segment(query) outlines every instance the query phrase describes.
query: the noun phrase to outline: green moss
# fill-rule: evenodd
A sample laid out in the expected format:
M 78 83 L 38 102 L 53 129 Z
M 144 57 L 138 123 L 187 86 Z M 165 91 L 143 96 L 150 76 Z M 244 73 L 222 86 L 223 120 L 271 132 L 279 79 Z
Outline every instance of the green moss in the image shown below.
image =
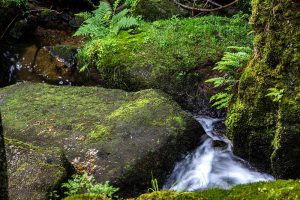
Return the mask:
M 109 127 L 107 126 L 100 125 L 96 125 L 94 129 L 88 134 L 88 140 L 93 141 L 98 141 L 104 138 L 109 135 L 111 131 Z
M 252 1 L 253 9 L 251 21 L 255 34 L 254 43 L 255 53 L 244 72 L 239 83 L 238 90 L 234 104 L 229 108 L 227 121 L 228 133 L 234 144 L 237 153 L 262 169 L 270 171 L 278 177 L 291 178 L 300 177 L 300 161 L 298 157 L 292 156 L 300 153 L 299 142 L 300 133 L 299 129 L 300 109 L 299 92 L 300 78 L 299 69 L 300 59 L 299 46 L 300 34 L 297 22 L 300 16 L 298 5 L 292 1 L 287 0 L 273 3 L 267 1 L 257 0 Z M 271 98 L 266 97 L 269 88 L 277 88 L 284 89 L 283 97 L 280 102 L 273 102 Z M 269 14 L 272 9 L 272 15 Z
M 59 148 L 44 148 L 36 146 L 16 140 L 6 139 L 6 148 L 8 161 L 9 187 L 9 193 L 10 199 L 17 199 L 15 198 L 26 199 L 30 198 L 39 199 L 46 199 L 50 190 L 56 189 L 59 185 L 67 176 L 69 170 L 66 166 L 65 159 L 62 152 Z
M 95 87 L 56 86 L 44 84 L 23 83 L 0 89 L 0 106 L 2 113 L 4 127 L 7 138 L 22 141 L 22 144 L 36 152 L 40 149 L 35 147 L 50 148 L 57 147 L 62 148 L 66 157 L 78 172 L 87 171 L 94 174 L 95 178 L 100 182 L 118 179 L 118 183 L 123 190 L 135 188 L 143 189 L 148 184 L 151 177 L 151 171 L 155 171 L 155 177 L 159 177 L 161 181 L 166 177 L 168 171 L 179 158 L 183 154 L 197 146 L 204 131 L 192 116 L 183 111 L 177 103 L 171 100 L 169 96 L 157 90 L 149 89 L 137 92 L 127 92 L 120 90 Z
M 224 200 L 228 199 L 232 200 L 249 199 L 265 200 L 266 199 L 286 199 L 295 200 L 299 198 L 300 186 L 300 180 L 279 180 L 274 182 L 262 182 L 250 184 L 236 186 L 229 190 L 217 189 L 212 189 L 206 190 L 199 192 L 173 192 L 169 191 L 155 192 L 148 194 L 141 195 L 137 200 L 153 200 L 151 199 L 160 200 L 166 199 L 170 200 L 174 199 L 179 200 L 184 200 L 188 199 L 192 200 L 195 199 L 199 200 L 203 199 L 207 200 L 224 199 Z
M 64 200 L 108 200 L 111 199 L 107 197 L 102 195 L 92 194 L 78 194 L 80 195 L 76 195 L 64 198 Z
M 221 58 L 225 49 L 229 46 L 246 46 L 251 45 L 252 36 L 248 34 L 250 29 L 246 21 L 240 14 L 232 18 L 220 17 L 211 15 L 199 18 L 187 18 L 185 19 L 173 18 L 169 20 L 162 20 L 151 23 L 143 23 L 139 31 L 126 32 L 122 32 L 118 35 L 88 42 L 79 53 L 79 60 L 88 65 L 97 67 L 100 76 L 108 87 L 115 87 L 130 90 L 137 90 L 147 88 L 158 88 L 178 98 L 182 98 L 188 94 L 195 96 L 196 86 L 195 82 L 201 81 L 201 75 L 196 71 L 208 65 L 212 65 Z

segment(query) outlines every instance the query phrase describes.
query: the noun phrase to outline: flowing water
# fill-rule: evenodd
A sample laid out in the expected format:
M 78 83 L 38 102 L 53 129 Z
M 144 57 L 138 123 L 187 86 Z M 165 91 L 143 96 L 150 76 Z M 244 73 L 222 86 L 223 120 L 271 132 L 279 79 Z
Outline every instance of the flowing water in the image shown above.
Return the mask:
M 234 155 L 232 149 L 233 147 L 231 141 L 227 138 L 214 132 L 214 124 L 220 122 L 221 120 L 204 116 L 196 117 L 196 118 L 203 127 L 207 135 L 203 136 L 203 143 L 192 153 L 186 156 L 181 162 L 177 163 L 171 175 L 164 186 L 164 189 L 169 189 L 179 191 L 194 191 L 212 187 L 225 188 L 226 189 L 238 184 L 244 184 L 261 181 L 271 181 L 275 179 L 272 176 L 264 173 L 261 173 L 251 166 L 244 160 Z M 224 143 L 222 145 L 215 146 L 216 144 Z

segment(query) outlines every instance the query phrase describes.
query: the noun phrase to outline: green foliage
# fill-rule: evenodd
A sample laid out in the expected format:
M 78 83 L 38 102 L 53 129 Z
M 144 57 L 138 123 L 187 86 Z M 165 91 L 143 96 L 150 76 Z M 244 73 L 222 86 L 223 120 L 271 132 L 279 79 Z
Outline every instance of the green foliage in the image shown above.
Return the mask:
M 83 23 L 75 33 L 74 36 L 86 36 L 90 38 L 90 39 L 101 38 L 105 37 L 111 34 L 118 35 L 119 31 L 139 26 L 139 23 L 137 18 L 130 15 L 130 10 L 126 8 L 116 14 L 116 9 L 121 1 L 116 1 L 112 7 L 109 3 L 101 1 L 97 9 L 92 12 L 94 13 L 89 13 L 85 12 L 77 14 L 77 15 L 82 17 L 86 20 Z
M 155 177 L 154 179 L 152 175 L 151 184 L 151 188 L 148 189 L 148 191 L 155 192 L 159 191 L 158 181 Z
M 237 15 L 232 18 L 222 17 L 210 15 L 205 17 L 180 19 L 175 17 L 169 20 L 162 20 L 151 23 L 142 22 L 139 32 L 135 31 L 129 32 L 121 32 L 116 36 L 109 36 L 104 38 L 91 40 L 81 49 L 78 56 L 84 70 L 91 66 L 96 66 L 102 79 L 107 83 L 109 87 L 117 87 L 127 89 L 139 89 L 145 87 L 152 87 L 159 88 L 170 93 L 182 91 L 195 85 L 195 79 L 201 78 L 195 70 L 212 62 L 214 63 L 218 61 L 228 46 L 250 46 L 252 42 L 252 35 L 247 35 L 250 30 L 249 25 L 242 15 Z
M 20 7 L 27 5 L 28 1 L 27 3 L 27 0 L 0 0 L 0 7 L 9 7 L 13 6 Z
M 111 198 L 113 194 L 119 190 L 119 189 L 112 186 L 107 182 L 103 184 L 97 184 L 93 176 L 90 176 L 86 173 L 82 175 L 74 175 L 72 179 L 67 182 L 62 184 L 62 188 L 66 188 L 67 190 L 65 193 L 65 195 L 69 196 L 77 194 L 82 194 L 86 193 L 95 194 L 101 194 L 105 195 Z
M 282 96 L 283 98 L 284 89 L 270 88 L 268 89 L 269 93 L 265 96 L 270 97 L 271 97 L 273 102 L 281 102 Z
M 210 189 L 194 192 L 186 192 L 164 191 L 160 191 L 141 195 L 140 197 L 136 198 L 136 200 L 188 200 L 186 199 L 193 200 L 239 200 L 243 199 L 248 200 L 298 200 L 300 192 L 300 180 L 276 180 L 278 181 L 263 182 L 259 182 L 255 183 L 238 185 L 232 188 L 227 190 L 218 188 Z
M 234 86 L 239 79 L 241 73 L 237 70 L 246 65 L 251 56 L 252 52 L 251 48 L 247 47 L 238 47 L 232 46 L 227 48 L 229 51 L 225 53 L 221 61 L 219 61 L 213 69 L 213 70 L 217 70 L 220 72 L 225 73 L 223 77 L 212 78 L 207 80 L 206 82 L 208 83 L 212 83 L 214 84 L 214 88 L 224 88 L 225 92 L 218 93 L 214 95 L 210 98 L 210 101 L 214 101 L 213 105 L 211 106 L 215 106 L 219 109 L 223 108 L 227 108 L 232 97 L 232 90 Z

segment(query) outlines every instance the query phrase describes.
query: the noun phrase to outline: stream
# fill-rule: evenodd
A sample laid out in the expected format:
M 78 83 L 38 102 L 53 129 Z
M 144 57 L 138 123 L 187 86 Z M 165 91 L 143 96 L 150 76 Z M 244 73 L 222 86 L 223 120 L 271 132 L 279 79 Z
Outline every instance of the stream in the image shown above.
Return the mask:
M 170 176 L 166 182 L 163 188 L 178 191 L 195 191 L 208 188 L 223 188 L 227 189 L 235 185 L 263 181 L 271 181 L 275 178 L 268 174 L 259 172 L 258 170 L 254 168 L 246 161 L 238 157 L 233 154 L 233 146 L 230 140 L 226 137 L 215 132 L 214 129 L 215 124 L 223 120 L 208 117 L 206 116 L 197 116 L 196 119 L 203 127 L 207 135 L 204 135 L 202 139 L 203 141 L 201 145 L 193 152 L 189 154 L 181 161 L 176 164 Z

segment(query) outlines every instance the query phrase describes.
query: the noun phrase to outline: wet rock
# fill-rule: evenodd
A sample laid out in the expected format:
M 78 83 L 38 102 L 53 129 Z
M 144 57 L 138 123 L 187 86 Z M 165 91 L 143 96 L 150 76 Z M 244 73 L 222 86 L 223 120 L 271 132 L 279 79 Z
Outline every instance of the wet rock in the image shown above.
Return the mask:
M 214 122 L 214 126 L 213 131 L 219 135 L 225 135 L 226 133 L 226 129 L 225 120 L 226 119 Z
M 77 48 L 73 47 L 74 46 L 62 45 L 55 45 L 57 46 L 44 47 L 48 52 L 49 50 L 50 55 L 60 62 L 62 62 L 67 66 L 70 68 L 72 68 L 76 67 L 77 62 L 76 60 Z
M 223 141 L 219 140 L 214 140 L 213 143 L 213 147 L 215 148 L 219 148 L 225 150 L 226 149 L 228 145 Z
M 152 89 L 129 93 L 121 90 L 114 90 L 95 87 L 81 87 L 53 86 L 42 84 L 23 83 L 5 88 L 0 90 L 2 102 L 1 109 L 3 113 L 4 130 L 8 138 L 12 138 L 38 146 L 45 147 L 58 147 L 62 148 L 68 160 L 75 168 L 79 172 L 87 171 L 95 176 L 98 182 L 109 181 L 123 191 L 133 193 L 137 190 L 143 190 L 150 187 L 151 172 L 161 183 L 166 177 L 168 172 L 184 153 L 197 147 L 204 132 L 200 125 L 165 94 Z
M 32 200 L 30 199 L 41 200 L 48 199 L 49 192 L 55 189 L 67 176 L 66 161 L 61 151 L 57 148 L 51 148 L 47 149 L 34 146 L 16 140 L 6 139 L 6 149 L 8 161 L 8 169 L 9 191 L 9 199 L 20 200 Z

